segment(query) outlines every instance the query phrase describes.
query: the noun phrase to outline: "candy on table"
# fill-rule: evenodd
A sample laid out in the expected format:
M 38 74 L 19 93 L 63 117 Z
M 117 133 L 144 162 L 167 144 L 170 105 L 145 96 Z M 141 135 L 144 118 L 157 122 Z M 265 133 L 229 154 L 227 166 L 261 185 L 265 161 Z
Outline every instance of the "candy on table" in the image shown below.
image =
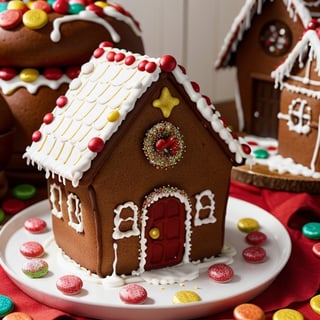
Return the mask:
M 31 316 L 26 313 L 22 312 L 13 312 L 8 314 L 1 320 L 33 320 Z
M 218 263 L 211 265 L 208 269 L 208 274 L 209 278 L 210 278 L 217 282 L 226 282 L 230 281 L 233 277 L 234 273 L 232 268 L 228 265 L 223 263 Z
M 172 299 L 172 303 L 175 304 L 180 304 L 191 303 L 201 301 L 201 297 L 195 292 L 190 290 L 183 290 L 175 293 Z
M 316 313 L 320 315 L 320 294 L 319 294 L 315 296 L 310 299 L 310 306 L 312 310 Z
M 67 295 L 75 295 L 81 292 L 81 290 L 83 286 L 83 282 L 81 278 L 75 275 L 64 275 L 59 278 L 56 283 L 56 286 L 58 290 Z
M 272 320 L 288 320 L 286 319 L 295 320 L 304 320 L 304 316 L 298 311 L 293 309 L 288 308 L 284 308 L 277 311 L 273 314 Z
M 0 317 L 2 317 L 11 312 L 14 308 L 14 304 L 11 298 L 5 295 L 0 295 Z
M 254 246 L 246 248 L 242 251 L 242 255 L 245 260 L 250 263 L 260 263 L 264 261 L 266 257 L 266 253 L 265 249 L 259 246 Z
M 143 304 L 147 298 L 147 290 L 142 286 L 133 282 L 122 287 L 119 292 L 119 296 L 121 300 L 122 301 L 127 304 Z
M 260 226 L 257 220 L 252 218 L 243 218 L 239 220 L 237 224 L 238 229 L 243 232 L 248 233 L 253 231 L 257 231 L 260 227 Z
M 5 217 L 5 214 L 3 210 L 1 208 L 0 211 L 0 224 L 4 221 Z
M 263 310 L 258 306 L 254 304 L 250 303 L 244 303 L 235 307 L 233 311 L 233 315 L 235 320 L 264 320 L 265 318 L 265 314 Z
M 318 257 L 320 257 L 320 242 L 318 242 L 314 244 L 312 248 L 313 253 Z
M 36 189 L 33 185 L 29 184 L 20 184 L 12 188 L 12 190 L 13 196 L 17 199 L 23 200 L 27 200 L 32 198 L 34 197 L 36 193 Z
M 303 225 L 302 230 L 302 232 L 304 236 L 310 239 L 314 239 L 315 240 L 320 239 L 320 223 L 318 222 L 310 222 Z
M 10 215 L 14 215 L 26 208 L 26 205 L 23 200 L 10 198 L 10 199 L 5 200 L 2 205 L 2 208 L 4 212 Z

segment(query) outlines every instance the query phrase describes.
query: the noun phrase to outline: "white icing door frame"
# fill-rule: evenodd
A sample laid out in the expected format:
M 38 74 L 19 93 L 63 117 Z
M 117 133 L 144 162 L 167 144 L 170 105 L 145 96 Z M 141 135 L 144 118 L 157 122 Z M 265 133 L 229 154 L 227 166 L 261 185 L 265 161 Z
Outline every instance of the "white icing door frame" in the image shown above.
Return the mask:
M 214 64 L 225 37 L 233 21 L 245 0 L 162 0 L 158 1 L 154 0 L 113 0 L 122 5 L 140 22 L 143 33 L 143 37 L 145 45 L 146 54 L 157 57 L 166 54 L 171 54 L 175 56 L 180 64 L 187 68 L 189 77 L 200 84 L 201 92 L 207 95 L 216 103 L 222 101 L 234 99 L 235 69 L 215 71 Z

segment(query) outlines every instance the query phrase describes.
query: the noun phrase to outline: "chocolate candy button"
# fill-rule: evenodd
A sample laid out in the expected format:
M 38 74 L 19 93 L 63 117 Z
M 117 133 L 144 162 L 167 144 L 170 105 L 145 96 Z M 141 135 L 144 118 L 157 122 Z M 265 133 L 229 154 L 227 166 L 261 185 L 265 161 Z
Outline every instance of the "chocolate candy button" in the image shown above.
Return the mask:
M 215 281 L 220 282 L 227 282 L 231 280 L 234 274 L 233 270 L 229 265 L 222 263 L 212 264 L 208 269 L 208 276 Z
M 182 290 L 184 291 L 179 291 L 175 293 L 172 299 L 172 303 L 175 304 L 182 304 L 196 302 L 201 300 L 200 296 L 195 292 L 190 290 Z
M 46 12 L 40 9 L 32 9 L 25 12 L 22 18 L 22 20 L 25 26 L 31 29 L 40 29 L 45 26 L 48 22 L 48 16 Z
M 263 232 L 257 231 L 252 231 L 254 232 L 250 232 L 245 238 L 245 239 L 248 244 L 255 245 L 260 245 L 264 243 L 267 239 L 267 237 Z
M 318 222 L 310 222 L 306 224 L 302 227 L 302 232 L 304 236 L 310 239 L 320 239 L 320 223 Z
M 13 310 L 14 306 L 14 304 L 10 297 L 4 295 L 0 295 L 0 317 L 2 317 L 4 316 Z
M 313 253 L 318 257 L 320 257 L 320 242 L 318 242 L 314 244 L 312 248 Z
M 315 313 L 320 314 L 320 294 L 315 296 L 310 299 L 310 305 L 312 309 Z
M 1 12 L 0 17 L 0 27 L 4 28 L 5 29 L 11 29 L 17 26 L 21 23 L 22 19 L 22 13 L 20 10 L 16 10 L 10 9 L 12 10 L 8 10 Z
M 257 246 L 253 246 L 247 248 L 242 251 L 242 255 L 245 260 L 250 263 L 260 263 L 264 261 L 266 257 L 266 250 L 261 247 Z
M 243 218 L 239 220 L 237 224 L 238 229 L 243 232 L 248 233 L 253 231 L 257 231 L 259 228 L 260 227 L 258 221 L 252 218 Z
M 8 199 L 4 201 L 2 205 L 2 209 L 3 209 L 5 213 L 12 215 L 16 214 L 17 213 L 26 208 L 26 204 L 21 200 L 17 199 Z
M 277 311 L 273 314 L 273 316 L 272 320 L 288 320 L 286 319 L 295 320 L 304 320 L 304 318 L 302 314 L 298 311 L 293 309 L 285 308 L 286 309 L 281 309 Z

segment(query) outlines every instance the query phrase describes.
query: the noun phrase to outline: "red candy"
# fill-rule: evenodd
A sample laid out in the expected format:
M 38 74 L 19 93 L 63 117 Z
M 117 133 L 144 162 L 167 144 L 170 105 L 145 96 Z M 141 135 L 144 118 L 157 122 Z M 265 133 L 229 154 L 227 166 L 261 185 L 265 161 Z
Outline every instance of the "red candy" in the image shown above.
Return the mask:
M 17 213 L 26 208 L 26 204 L 22 201 L 18 199 L 8 199 L 3 202 L 2 207 L 3 211 L 8 214 L 13 215 Z
M 218 263 L 209 267 L 208 272 L 208 276 L 215 281 L 220 282 L 227 282 L 231 280 L 233 276 L 234 273 L 232 268 L 228 265 L 223 263 Z
M 69 5 L 68 1 L 64 0 L 58 0 L 54 2 L 52 8 L 53 8 L 55 12 L 62 14 L 67 14 L 69 10 Z
M 7 81 L 11 80 L 12 79 L 16 76 L 17 73 L 16 73 L 15 69 L 11 68 L 1 68 L 0 71 L 0 79 Z
M 73 295 L 78 294 L 81 290 L 83 286 L 83 283 L 81 278 L 75 275 L 64 275 L 57 280 L 56 285 L 57 289 L 63 293 L 64 294 L 69 295 Z
M 61 69 L 60 68 L 52 67 L 50 68 L 46 68 L 43 73 L 46 79 L 51 80 L 59 80 L 63 75 L 63 73 Z
M 93 138 L 89 141 L 88 146 L 89 150 L 93 152 L 101 152 L 103 150 L 104 146 L 104 142 L 101 138 L 97 137 L 94 138 Z
M 168 72 L 172 72 L 175 68 L 177 64 L 176 60 L 173 56 L 169 55 L 165 55 L 161 57 L 160 62 L 160 66 L 163 71 Z
M 257 231 L 253 231 L 246 235 L 245 239 L 248 244 L 255 245 L 260 245 L 264 243 L 267 239 L 267 237 L 263 232 Z
M 147 297 L 147 292 L 145 288 L 138 284 L 133 283 L 125 286 L 121 288 L 119 294 L 120 298 L 124 303 L 129 304 L 140 304 L 144 303 Z
M 43 220 L 39 218 L 35 217 L 31 218 L 30 218 L 25 221 L 24 226 L 25 230 L 26 230 L 31 233 L 38 233 L 43 231 L 46 227 L 46 222 Z
M 43 118 L 43 123 L 48 124 L 49 124 L 53 121 L 54 117 L 55 116 L 51 113 L 47 113 Z
M 33 241 L 29 241 L 24 243 L 20 246 L 20 253 L 24 256 L 28 258 L 37 258 L 41 257 L 44 253 L 44 249 L 40 243 Z
M 22 19 L 22 13 L 20 10 L 8 9 L 10 10 L 3 11 L 0 15 L 0 27 L 1 27 L 5 29 L 11 29 L 17 26 L 21 23 Z
M 312 248 L 313 253 L 318 257 L 320 257 L 320 242 L 318 242 L 314 244 Z
M 61 96 L 59 97 L 58 97 L 56 101 L 56 105 L 61 108 L 65 106 L 67 104 L 68 100 L 66 96 Z
M 66 69 L 66 73 L 67 75 L 70 79 L 74 79 L 78 77 L 80 73 L 81 69 L 81 67 L 77 66 L 71 66 Z
M 253 247 L 249 247 L 243 250 L 242 255 L 245 260 L 250 263 L 259 263 L 264 261 L 266 257 L 266 251 L 262 247 L 256 246 L 251 246 Z

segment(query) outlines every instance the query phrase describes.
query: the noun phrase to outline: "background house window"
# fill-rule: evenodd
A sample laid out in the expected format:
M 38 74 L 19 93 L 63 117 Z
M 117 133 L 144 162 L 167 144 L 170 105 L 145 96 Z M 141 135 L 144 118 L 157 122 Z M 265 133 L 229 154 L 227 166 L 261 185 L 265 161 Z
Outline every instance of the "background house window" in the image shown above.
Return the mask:
M 209 190 L 204 190 L 199 194 L 195 196 L 196 200 L 196 211 L 195 218 L 194 222 L 195 226 L 200 226 L 204 224 L 215 223 L 216 219 L 214 215 L 215 203 L 214 198 L 214 194 Z
M 290 30 L 288 26 L 284 22 L 277 20 L 273 20 L 264 25 L 260 33 L 260 42 L 263 48 L 268 55 L 278 56 L 286 54 L 290 50 L 292 42 L 292 35 Z
M 131 201 L 130 201 L 118 206 L 114 211 L 115 215 L 114 220 L 114 227 L 113 238 L 116 239 L 128 238 L 132 236 L 137 236 L 141 233 L 138 228 L 138 207 Z

